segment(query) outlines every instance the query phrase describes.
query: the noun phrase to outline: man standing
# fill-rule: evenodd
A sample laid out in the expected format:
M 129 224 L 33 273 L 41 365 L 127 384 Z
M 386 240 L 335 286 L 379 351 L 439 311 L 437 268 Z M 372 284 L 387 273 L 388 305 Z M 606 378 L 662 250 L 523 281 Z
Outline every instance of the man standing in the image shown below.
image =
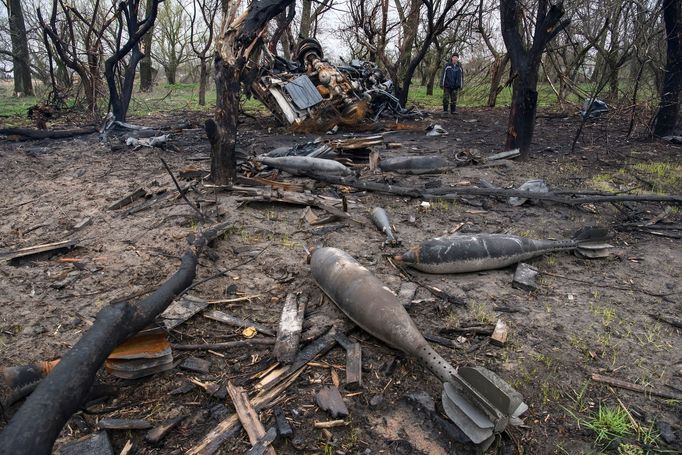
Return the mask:
M 448 113 L 448 103 L 450 106 L 450 113 L 453 114 L 456 112 L 456 108 L 458 92 L 463 86 L 463 70 L 461 65 L 459 62 L 459 57 L 458 53 L 453 53 L 449 63 L 445 66 L 441 80 L 440 86 L 443 88 L 443 109 L 444 113 Z

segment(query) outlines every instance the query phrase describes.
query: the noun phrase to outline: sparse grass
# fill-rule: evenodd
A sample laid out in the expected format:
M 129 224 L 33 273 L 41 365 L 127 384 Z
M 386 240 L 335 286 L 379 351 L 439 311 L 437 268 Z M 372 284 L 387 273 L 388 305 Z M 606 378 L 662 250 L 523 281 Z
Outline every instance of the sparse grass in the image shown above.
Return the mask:
M 432 211 L 433 210 L 440 211 L 442 212 L 449 211 L 451 207 L 451 205 L 448 201 L 440 199 L 437 199 L 430 202 Z
M 478 303 L 473 306 L 472 311 L 472 315 L 475 320 L 483 324 L 493 324 L 496 322 L 496 318 L 495 313 L 487 309 L 486 305 L 482 303 Z
M 544 256 L 544 263 L 547 268 L 551 268 L 555 267 L 558 263 L 558 259 L 556 255 L 554 254 L 548 254 Z
M 585 405 L 585 393 L 587 389 L 587 382 L 573 396 L 569 397 L 573 403 L 571 409 L 563 407 L 566 412 L 575 420 L 578 426 L 591 430 L 594 434 L 594 445 L 603 448 L 611 445 L 614 441 L 618 441 L 617 453 L 621 455 L 648 454 L 658 446 L 660 436 L 656 429 L 655 422 L 651 422 L 647 426 L 643 426 L 635 420 L 622 402 L 617 398 L 619 406 L 615 407 L 600 404 L 596 411 L 589 412 L 590 406 Z
M 465 84 L 464 90 L 459 92 L 457 107 L 481 107 L 486 106 L 487 102 L 489 87 L 488 83 L 473 82 Z M 434 86 L 433 95 L 427 95 L 427 90 L 426 86 L 416 85 L 411 85 L 408 100 L 408 104 L 412 103 L 422 108 L 433 109 L 438 109 L 442 108 L 443 91 L 440 87 Z M 538 107 L 547 107 L 557 104 L 557 100 L 556 96 L 549 85 L 540 83 L 538 86 Z M 497 99 L 497 107 L 507 107 L 511 105 L 511 100 L 512 92 L 511 87 L 505 87 L 500 93 Z M 576 98 L 572 102 L 579 103 L 583 101 Z
M 618 438 L 621 438 L 632 434 L 632 430 L 628 415 L 626 411 L 620 408 L 613 408 L 600 405 L 596 413 L 586 420 L 581 421 L 582 426 L 591 430 L 595 433 L 595 443 L 599 445 L 602 444 L 607 444 Z
M 129 114 L 131 117 L 148 115 L 164 112 L 187 110 L 194 111 L 209 111 L 214 108 L 216 95 L 214 82 L 210 79 L 206 94 L 206 105 L 201 107 L 198 103 L 199 93 L 199 83 L 179 83 L 173 84 L 157 83 L 152 92 L 146 93 L 139 92 L 136 86 L 131 102 Z M 41 100 L 40 96 L 16 98 L 12 96 L 12 83 L 2 83 L 0 87 L 0 117 L 25 117 L 27 108 Z M 470 83 L 459 95 L 458 106 L 469 108 L 474 107 L 484 107 L 487 102 L 487 96 L 489 87 L 487 83 Z M 411 85 L 408 105 L 413 104 L 425 109 L 440 109 L 442 105 L 442 89 L 435 87 L 433 95 L 426 95 L 426 86 Z M 538 107 L 547 107 L 555 105 L 557 100 L 555 95 L 547 84 L 539 84 L 538 91 Z M 269 111 L 260 102 L 252 98 L 242 97 L 242 108 L 249 113 L 266 113 Z M 508 107 L 511 102 L 511 88 L 504 88 L 498 97 L 497 107 Z M 578 103 L 583 101 L 575 99 Z
M 605 327 L 607 327 L 616 319 L 617 315 L 615 311 L 611 308 L 604 306 L 598 306 L 590 302 L 589 307 L 590 312 L 593 316 L 601 318 L 601 324 Z
M 615 171 L 594 175 L 590 181 L 591 186 L 597 190 L 610 193 L 624 191 L 630 191 L 634 194 L 649 192 L 663 195 L 676 193 L 682 186 L 682 165 L 678 164 L 658 162 L 650 163 L 637 163 L 633 165 L 628 165 Z M 675 214 L 679 213 L 678 207 Z

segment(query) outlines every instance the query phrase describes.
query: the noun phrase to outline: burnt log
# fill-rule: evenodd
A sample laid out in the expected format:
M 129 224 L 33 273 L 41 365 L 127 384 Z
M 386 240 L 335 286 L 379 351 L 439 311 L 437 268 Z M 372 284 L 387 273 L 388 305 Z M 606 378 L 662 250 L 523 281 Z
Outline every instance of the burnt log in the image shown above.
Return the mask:
M 124 301 L 107 306 L 98 313 L 94 324 L 64 356 L 54 370 L 40 384 L 15 415 L 0 435 L 0 454 L 14 455 L 29 454 L 49 454 L 56 439 L 71 415 L 79 409 L 93 384 L 96 374 L 113 349 L 151 323 L 173 300 L 181 292 L 191 284 L 195 276 L 198 256 L 207 244 L 225 232 L 228 226 L 226 222 L 208 230 L 193 241 L 181 258 L 180 268 L 155 291 L 137 304 Z
M 8 139 L 16 141 L 50 139 L 57 139 L 70 138 L 75 136 L 96 133 L 97 129 L 94 127 L 84 127 L 67 130 L 46 130 L 26 128 L 4 128 L 0 129 L 0 135 L 5 135 L 10 137 Z

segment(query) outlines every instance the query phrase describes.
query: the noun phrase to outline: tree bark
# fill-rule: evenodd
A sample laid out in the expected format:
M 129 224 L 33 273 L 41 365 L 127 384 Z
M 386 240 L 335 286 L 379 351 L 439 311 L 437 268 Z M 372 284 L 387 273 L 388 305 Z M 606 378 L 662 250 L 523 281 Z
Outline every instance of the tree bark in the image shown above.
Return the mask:
M 506 148 L 509 150 L 518 148 L 523 153 L 524 149 L 527 154 L 530 147 L 534 131 L 536 111 L 538 94 L 536 90 L 537 84 L 537 68 L 534 73 L 530 71 L 519 72 L 513 83 L 513 90 L 511 110 L 508 122 L 508 126 L 506 138 Z
M 501 83 L 502 78 L 505 72 L 506 67 L 509 60 L 509 54 L 504 54 L 503 56 L 495 58 L 491 71 L 491 80 L 487 104 L 490 107 L 495 107 L 497 98 L 499 94 L 502 90 Z
M 149 0 L 153 3 L 150 12 L 141 22 L 137 16 L 137 10 L 133 3 L 122 6 L 127 9 L 125 17 L 127 32 L 127 41 L 118 47 L 117 51 L 105 61 L 105 74 L 109 91 L 111 108 L 115 120 L 125 122 L 134 86 L 134 82 L 137 65 L 144 56 L 139 45 L 141 39 L 152 27 L 157 17 L 159 0 Z M 123 79 L 119 90 L 115 73 L 115 68 L 125 57 L 130 52 L 130 59 L 125 68 Z
M 663 17 L 666 31 L 667 55 L 665 73 L 661 93 L 661 97 L 658 112 L 655 118 L 654 131 L 654 136 L 663 136 L 675 133 L 679 112 L 679 95 L 682 88 L 682 7 L 679 0 L 663 0 Z
M 150 92 L 153 88 L 153 77 L 152 64 L 151 51 L 153 39 L 153 25 L 144 36 L 142 41 L 143 45 L 143 51 L 145 55 L 140 62 L 140 91 L 145 92 Z M 147 0 L 146 9 L 146 16 L 148 17 L 151 12 L 154 0 Z
M 240 69 L 236 64 L 232 65 L 223 64 L 222 59 L 218 58 L 215 64 L 216 92 L 216 121 L 210 120 L 206 122 L 206 131 L 212 146 L 211 173 L 211 178 L 214 183 L 220 185 L 230 185 L 236 180 L 236 164 L 235 151 L 239 109 Z
M 302 0 L 302 9 L 301 13 L 300 26 L 299 37 L 302 39 L 310 37 L 311 20 L 312 0 Z
M 517 0 L 501 0 L 500 5 L 502 34 L 512 65 L 512 69 L 516 75 L 513 85 L 512 104 L 509 117 L 506 144 L 508 149 L 519 148 L 521 153 L 521 159 L 528 159 L 535 123 L 535 116 L 537 105 L 537 84 L 542 55 L 548 43 L 564 28 L 569 24 L 568 20 L 560 21 L 565 12 L 561 1 L 555 5 L 549 5 L 548 0 L 539 0 L 537 7 L 534 30 L 530 47 L 527 47 L 519 31 L 519 25 L 522 21 L 522 8 Z
M 269 21 L 285 10 L 295 0 L 254 0 L 250 6 L 246 18 L 240 22 L 236 32 L 232 23 L 223 23 L 222 30 L 232 29 L 222 36 L 216 46 L 217 53 L 215 61 L 216 96 L 216 111 L 215 120 L 206 121 L 206 132 L 212 146 L 211 175 L 213 182 L 219 185 L 229 185 L 236 180 L 236 163 L 235 152 L 237 133 L 241 72 L 249 57 L 248 52 L 253 50 L 254 46 L 263 44 L 259 37 Z M 224 3 L 224 21 L 228 20 L 227 8 L 228 4 Z
M 205 97 L 206 99 L 206 91 L 208 79 L 208 73 L 207 58 L 200 58 L 200 72 L 199 87 L 198 104 L 201 106 L 205 106 L 206 102 Z
M 13 57 L 14 83 L 14 92 L 23 96 L 31 96 L 34 94 L 31 76 L 30 63 L 30 57 L 28 47 L 28 41 L 23 13 L 21 4 L 21 0 L 8 0 L 7 4 Z

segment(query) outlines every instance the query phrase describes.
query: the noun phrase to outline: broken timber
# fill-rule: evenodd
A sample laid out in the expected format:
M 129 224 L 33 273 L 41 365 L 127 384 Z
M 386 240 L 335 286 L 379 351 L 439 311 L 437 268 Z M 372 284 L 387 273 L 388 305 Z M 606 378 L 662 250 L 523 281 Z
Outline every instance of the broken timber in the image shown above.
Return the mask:
M 594 373 L 591 377 L 592 380 L 596 382 L 603 383 L 616 387 L 648 395 L 656 396 L 673 400 L 682 400 L 682 394 L 667 392 L 645 387 L 641 385 L 628 382 Z
M 235 317 L 220 311 L 211 311 L 203 315 L 207 318 L 230 325 L 242 328 L 251 327 L 255 328 L 257 331 L 269 336 L 275 336 L 275 333 L 270 328 L 255 322 Z
M 245 392 L 241 387 L 237 387 L 229 381 L 227 383 L 227 390 L 233 402 L 237 414 L 241 423 L 248 435 L 250 443 L 253 445 L 257 444 L 262 437 L 267 434 L 254 408 L 249 401 Z M 270 447 L 265 450 L 270 455 L 275 455 L 274 449 Z
M 215 427 L 196 445 L 187 452 L 187 455 L 210 455 L 216 453 L 222 444 L 228 439 L 236 435 L 240 428 L 240 422 L 237 415 L 233 414 L 224 419 Z M 303 368 L 301 368 L 287 379 L 276 387 L 268 391 L 263 391 L 251 400 L 251 404 L 257 412 L 263 409 L 270 403 L 281 395 L 298 377 L 303 372 Z
M 180 350 L 222 350 L 236 348 L 238 347 L 243 348 L 266 345 L 271 345 L 275 343 L 275 340 L 271 339 L 249 339 L 245 340 L 218 343 L 194 344 L 172 345 L 173 349 Z
M 93 127 L 86 127 L 68 130 L 41 130 L 26 128 L 6 128 L 0 129 L 0 135 L 8 136 L 8 140 L 19 141 L 31 140 L 50 139 L 58 139 L 69 138 L 74 136 L 90 134 L 97 132 L 97 128 Z
M 277 438 L 278 432 L 276 427 L 270 427 L 264 435 L 260 437 L 256 443 L 252 447 L 245 455 L 261 455 L 265 454 L 268 450 L 272 450 L 270 444 Z
M 342 177 L 314 174 L 306 174 L 309 178 L 326 183 L 348 186 L 353 188 L 428 200 L 456 200 L 462 195 L 520 197 L 532 200 L 544 200 L 572 206 L 588 203 L 639 202 L 665 202 L 682 205 L 682 196 L 636 195 L 617 195 L 586 193 L 574 191 L 568 191 L 541 193 L 535 193 L 510 189 L 505 189 L 470 187 L 445 187 L 423 190 L 416 188 L 384 184 L 370 181 L 363 181 L 350 177 Z
M 111 351 L 129 337 L 146 327 L 171 303 L 175 296 L 188 287 L 194 279 L 199 255 L 208 243 L 227 231 L 229 224 L 223 223 L 206 231 L 193 242 L 181 258 L 181 265 L 177 272 L 169 278 L 155 291 L 139 303 L 121 302 L 106 306 L 99 312 L 93 325 L 63 357 L 52 373 L 45 378 L 13 417 L 0 435 L 0 445 L 3 453 L 10 453 L 14 455 L 50 453 L 55 440 L 70 417 L 81 405 L 92 385 L 98 371 Z
M 27 260 L 34 256 L 47 256 L 62 253 L 73 249 L 77 243 L 75 240 L 67 240 L 63 241 L 39 245 L 23 248 L 6 254 L 3 259 L 8 261 L 11 265 L 15 265 L 24 260 Z
M 346 388 L 349 389 L 357 388 L 362 386 L 362 353 L 360 343 L 353 342 L 342 333 L 337 333 L 335 339 L 346 351 Z
M 273 356 L 281 363 L 285 364 L 289 364 L 293 362 L 297 353 L 300 340 L 305 310 L 308 299 L 307 295 L 298 295 L 293 293 L 288 294 L 283 309 L 277 334 L 277 338 L 273 352 Z
M 271 189 L 257 189 L 245 187 L 232 187 L 233 191 L 247 192 L 250 196 L 242 196 L 237 198 L 238 202 L 246 203 L 253 202 L 276 202 L 296 205 L 309 206 L 313 206 L 325 211 L 330 214 L 343 219 L 348 219 L 362 225 L 366 225 L 366 222 L 352 218 L 347 212 L 330 204 L 330 202 L 337 203 L 342 203 L 341 199 L 327 199 L 314 195 Z

